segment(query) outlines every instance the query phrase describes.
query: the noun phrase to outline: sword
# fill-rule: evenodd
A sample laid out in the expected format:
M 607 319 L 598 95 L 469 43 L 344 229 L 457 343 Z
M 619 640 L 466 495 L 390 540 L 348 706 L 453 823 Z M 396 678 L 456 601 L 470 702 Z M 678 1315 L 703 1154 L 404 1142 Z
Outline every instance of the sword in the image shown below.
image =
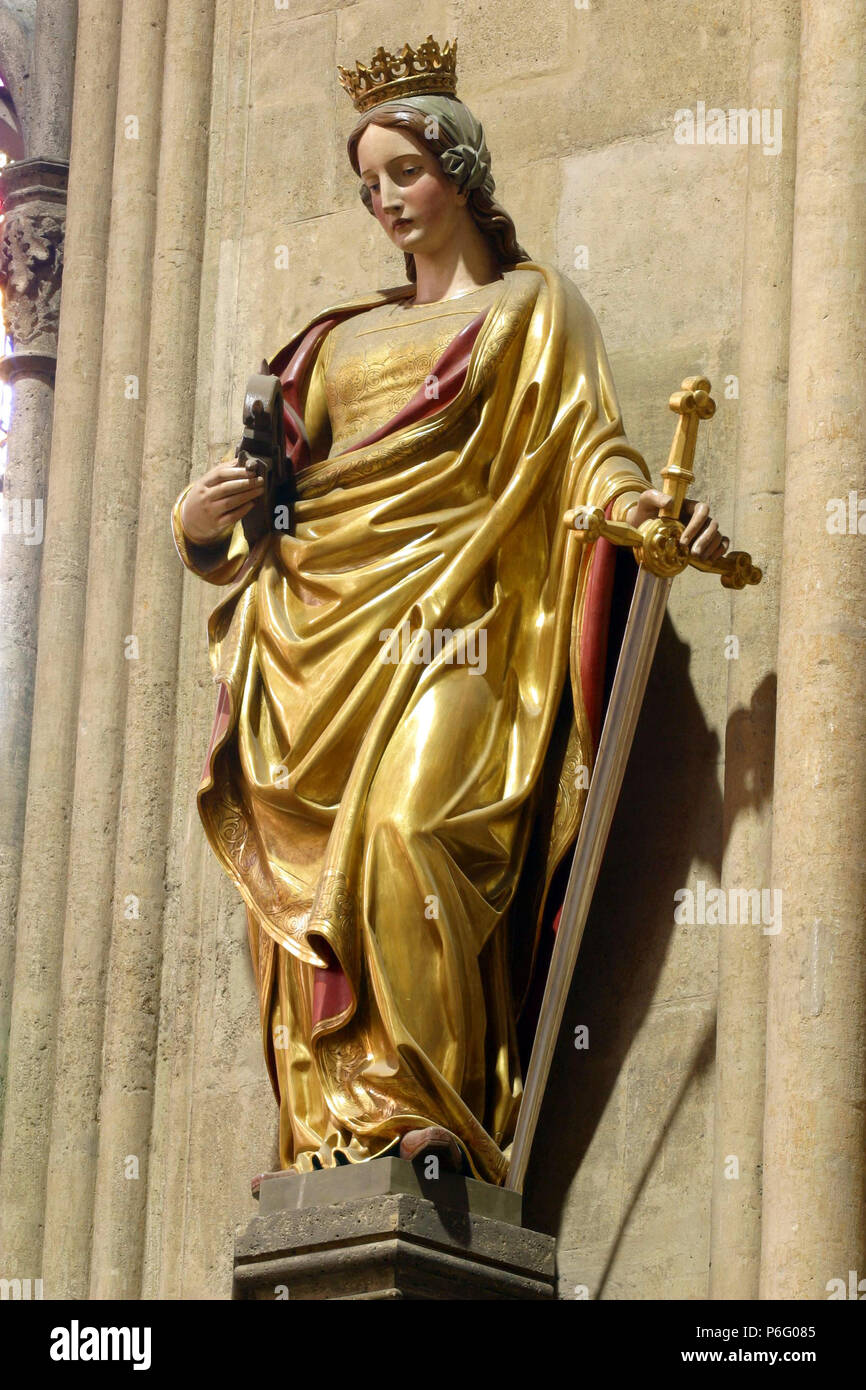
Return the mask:
M 687 378 L 668 403 L 678 418 L 668 463 L 662 471 L 663 490 L 670 500 L 657 515 L 636 528 L 607 520 L 602 509 L 582 506 L 566 513 L 563 521 L 588 544 L 603 536 L 614 543 L 633 547 L 639 569 L 569 876 L 515 1132 L 505 1187 L 521 1193 L 577 957 L 631 748 L 673 578 L 689 565 L 706 572 L 719 574 L 724 587 L 737 590 L 760 582 L 762 574 L 746 552 L 732 552 L 711 563 L 685 553 L 679 544 L 684 527 L 678 518 L 694 475 L 692 470 L 699 423 L 716 412 L 707 378 Z

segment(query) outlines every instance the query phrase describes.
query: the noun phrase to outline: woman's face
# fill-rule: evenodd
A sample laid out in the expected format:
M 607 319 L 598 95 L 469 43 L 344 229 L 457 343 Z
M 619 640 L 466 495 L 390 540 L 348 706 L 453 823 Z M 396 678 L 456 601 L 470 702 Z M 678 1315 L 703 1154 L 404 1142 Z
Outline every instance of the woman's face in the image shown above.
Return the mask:
M 435 154 L 423 148 L 423 141 L 401 130 L 371 124 L 363 132 L 356 148 L 361 178 L 370 190 L 374 213 L 392 241 L 400 250 L 416 255 L 433 256 L 454 238 L 460 220 L 465 216 L 466 195 L 458 192 L 453 182 L 446 178 Z

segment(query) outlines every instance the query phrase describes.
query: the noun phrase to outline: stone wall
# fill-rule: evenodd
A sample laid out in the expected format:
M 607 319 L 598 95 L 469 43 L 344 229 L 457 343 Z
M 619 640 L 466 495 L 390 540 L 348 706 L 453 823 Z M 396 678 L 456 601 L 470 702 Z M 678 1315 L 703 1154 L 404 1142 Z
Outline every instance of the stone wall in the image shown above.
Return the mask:
M 762 587 L 737 596 L 694 571 L 677 580 L 571 999 L 529 1181 L 528 1216 L 558 1236 L 561 1297 L 687 1298 L 822 1295 L 827 1280 L 862 1263 L 863 1072 L 840 1056 L 862 1057 L 863 876 L 842 864 L 836 823 L 863 829 L 862 777 L 827 779 L 808 753 L 826 687 L 850 757 L 862 761 L 863 542 L 825 534 L 825 499 L 866 485 L 855 328 L 864 310 L 864 259 L 854 191 L 863 160 L 863 31 L 858 0 L 675 0 L 498 1 L 432 0 L 411 10 L 387 0 L 81 0 L 65 272 L 17 931 L 0 1214 L 11 1275 L 44 1275 L 46 1296 L 228 1297 L 233 1225 L 250 1214 L 249 1176 L 274 1165 L 276 1113 L 264 1070 L 242 904 L 205 844 L 194 802 L 214 706 L 204 627 L 217 592 L 183 572 L 171 542 L 167 510 L 182 486 L 236 442 L 245 376 L 313 313 L 354 293 L 403 281 L 401 258 L 362 206 L 344 148 L 353 113 L 334 68 L 426 36 L 459 36 L 459 93 L 484 123 L 499 193 L 528 252 L 568 273 L 597 312 L 630 434 L 658 476 L 673 434 L 667 398 L 692 373 L 710 376 L 719 410 L 699 442 L 696 485 L 737 547 L 750 549 L 767 574 Z M 784 928 L 674 924 L 675 891 L 711 887 L 784 889 Z M 782 148 L 768 155 L 760 143 L 677 143 L 677 113 L 700 107 L 781 111 Z M 780 592 L 786 641 L 780 722 L 786 821 L 773 829 L 771 810 Z M 822 668 L 806 676 L 795 636 L 817 591 Z M 832 893 L 827 905 L 805 862 L 822 827 Z M 834 1179 L 810 1194 L 810 1169 L 832 1157 Z M 811 121 L 797 136 L 797 83 Z M 571 1045 L 577 1024 L 589 1025 L 589 1050 Z M 799 565 L 812 534 L 819 538 L 813 565 Z M 800 373 L 788 402 L 790 349 Z M 823 295 L 838 316 L 821 328 Z M 820 454 L 819 496 L 809 479 Z

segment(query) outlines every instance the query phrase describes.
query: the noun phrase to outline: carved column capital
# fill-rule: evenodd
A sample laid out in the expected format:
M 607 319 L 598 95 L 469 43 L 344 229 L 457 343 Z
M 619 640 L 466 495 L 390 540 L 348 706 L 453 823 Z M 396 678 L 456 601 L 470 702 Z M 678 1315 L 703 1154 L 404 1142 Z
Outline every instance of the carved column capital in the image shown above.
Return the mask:
M 13 341 L 13 354 L 0 362 L 0 376 L 10 380 L 23 374 L 53 377 L 56 358 L 64 243 L 68 166 L 64 161 L 31 159 L 12 163 L 0 171 L 0 200 L 4 216 L 0 234 L 0 284 L 3 290 L 6 328 Z

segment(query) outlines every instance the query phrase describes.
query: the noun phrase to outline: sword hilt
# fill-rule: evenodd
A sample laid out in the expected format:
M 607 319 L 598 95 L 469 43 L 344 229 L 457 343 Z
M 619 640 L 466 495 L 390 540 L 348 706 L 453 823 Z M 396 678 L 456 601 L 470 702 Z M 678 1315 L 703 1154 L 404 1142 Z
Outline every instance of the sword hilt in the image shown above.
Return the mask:
M 637 529 L 624 522 L 609 521 L 599 507 L 580 506 L 564 513 L 564 524 L 577 532 L 581 542 L 590 543 L 603 536 L 614 544 L 631 547 L 639 564 L 661 578 L 674 577 L 690 565 L 704 572 L 720 574 L 723 587 L 737 590 L 760 582 L 762 574 L 747 552 L 731 552 L 717 560 L 707 561 L 681 549 L 680 540 L 684 527 L 679 517 L 689 488 L 694 479 L 693 464 L 698 427 L 701 420 L 712 418 L 716 408 L 711 396 L 709 379 L 693 376 L 683 381 L 681 389 L 670 397 L 669 406 L 679 417 L 667 464 L 662 471 L 663 490 L 670 500 L 655 517 L 649 518 Z
M 713 418 L 716 407 L 710 393 L 710 381 L 702 377 L 692 377 L 683 381 L 681 389 L 670 397 L 669 408 L 679 416 L 667 464 L 662 471 L 663 491 L 672 500 L 660 511 L 659 516 L 678 520 L 690 485 L 694 480 L 693 466 L 698 427 L 701 420 Z

